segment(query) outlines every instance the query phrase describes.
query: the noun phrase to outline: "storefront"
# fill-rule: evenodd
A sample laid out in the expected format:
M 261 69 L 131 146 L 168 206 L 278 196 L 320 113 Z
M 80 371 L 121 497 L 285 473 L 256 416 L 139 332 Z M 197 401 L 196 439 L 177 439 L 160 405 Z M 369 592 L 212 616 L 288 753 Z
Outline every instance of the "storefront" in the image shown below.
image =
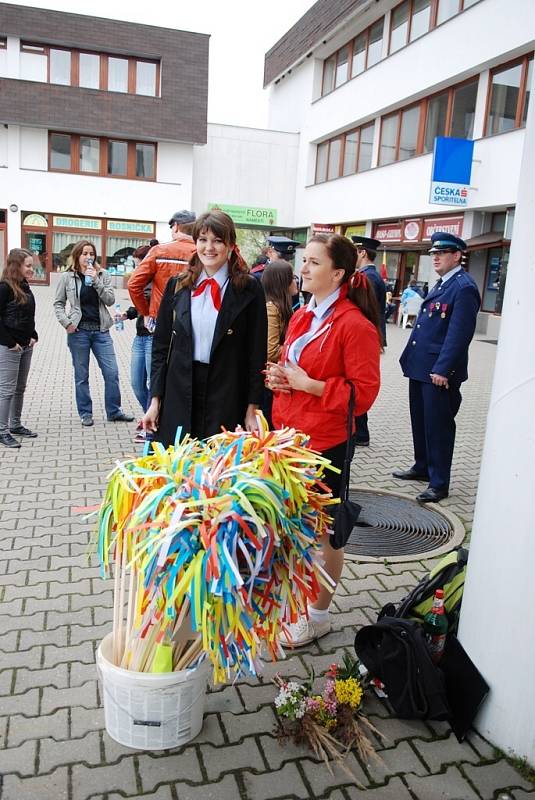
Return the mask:
M 149 242 L 155 235 L 155 222 L 67 216 L 49 213 L 22 212 L 22 247 L 31 251 L 34 256 L 34 272 L 33 283 L 49 284 L 51 271 L 60 272 L 68 267 L 70 254 L 74 244 L 81 239 L 86 239 L 94 243 L 97 251 L 97 262 L 113 274 L 126 274 L 134 268 L 132 253 L 138 247 Z
M 379 257 L 386 266 L 388 281 L 395 296 L 399 296 L 407 286 L 411 278 L 415 278 L 418 284 L 423 287 L 431 285 L 435 279 L 431 258 L 428 253 L 431 237 L 436 231 L 445 231 L 457 236 L 462 236 L 464 215 L 410 218 L 398 221 L 376 222 L 373 227 L 373 237 L 379 240 L 384 250 L 379 252 Z

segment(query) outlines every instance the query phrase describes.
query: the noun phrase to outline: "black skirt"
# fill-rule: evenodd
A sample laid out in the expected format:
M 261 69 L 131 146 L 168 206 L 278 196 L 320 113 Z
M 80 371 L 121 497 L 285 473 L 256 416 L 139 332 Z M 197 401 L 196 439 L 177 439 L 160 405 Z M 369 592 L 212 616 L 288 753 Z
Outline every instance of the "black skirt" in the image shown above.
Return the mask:
M 192 375 L 192 418 L 191 435 L 196 438 L 201 439 L 207 438 L 215 432 L 206 430 L 206 406 L 209 365 L 205 363 L 194 361 Z

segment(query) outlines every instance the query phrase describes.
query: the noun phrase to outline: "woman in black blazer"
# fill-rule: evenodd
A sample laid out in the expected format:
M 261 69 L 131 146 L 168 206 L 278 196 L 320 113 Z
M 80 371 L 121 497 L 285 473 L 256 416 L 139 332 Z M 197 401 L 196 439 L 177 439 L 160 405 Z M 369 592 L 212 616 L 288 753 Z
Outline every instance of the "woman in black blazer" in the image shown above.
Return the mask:
M 153 339 L 151 376 L 151 403 L 143 420 L 145 430 L 155 432 L 154 439 L 167 446 L 175 441 L 177 428 L 198 438 L 204 438 L 220 432 L 222 426 L 233 431 L 239 424 L 251 431 L 255 426 L 255 414 L 262 401 L 264 368 L 266 360 L 267 324 L 265 299 L 261 285 L 251 277 L 236 245 L 236 232 L 232 218 L 220 211 L 214 210 L 202 215 L 195 223 L 192 234 L 198 250 L 191 260 L 188 270 L 168 282 L 160 307 Z

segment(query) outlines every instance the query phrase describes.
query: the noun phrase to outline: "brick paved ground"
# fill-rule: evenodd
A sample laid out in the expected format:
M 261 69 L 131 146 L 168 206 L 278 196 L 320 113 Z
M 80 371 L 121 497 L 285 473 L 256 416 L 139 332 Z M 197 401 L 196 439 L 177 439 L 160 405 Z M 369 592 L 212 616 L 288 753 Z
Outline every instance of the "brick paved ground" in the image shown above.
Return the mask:
M 270 664 L 262 681 L 247 680 L 209 694 L 204 726 L 199 737 L 179 751 L 149 754 L 132 751 L 115 743 L 105 734 L 93 652 L 111 624 L 111 589 L 87 563 L 88 527 L 70 508 L 99 502 L 106 474 L 113 461 L 135 452 L 131 425 L 107 423 L 104 418 L 101 380 L 92 372 L 95 428 L 82 429 L 74 408 L 72 374 L 64 334 L 51 312 L 52 289 L 36 289 L 40 336 L 27 392 L 25 423 L 39 430 L 39 438 L 25 443 L 20 451 L 2 451 L 0 585 L 1 596 L 0 735 L 4 749 L 0 751 L 0 771 L 4 774 L 1 800 L 115 800 L 147 796 L 159 800 L 271 800 L 275 798 L 357 799 L 360 791 L 339 771 L 332 776 L 305 751 L 292 746 L 280 747 L 272 736 L 274 721 L 271 705 L 275 692 L 269 678 L 277 671 L 302 678 L 311 666 L 319 674 L 344 647 L 351 648 L 356 626 L 371 621 L 384 601 L 400 597 L 429 566 L 429 562 L 385 565 L 347 563 L 334 606 L 332 634 L 274 668 Z M 365 703 L 371 719 L 388 738 L 380 765 L 359 764 L 352 755 L 348 763 L 365 787 L 368 800 L 490 800 L 506 787 L 517 800 L 533 795 L 535 789 L 475 733 L 460 746 L 445 725 L 392 720 L 378 700 L 371 698 Z M 408 333 L 389 325 L 390 345 L 383 359 L 383 390 L 371 415 L 372 447 L 358 451 L 353 477 L 356 483 L 388 489 L 400 489 L 390 475 L 392 468 L 412 463 L 405 381 L 400 375 L 396 360 Z M 470 528 L 495 349 L 490 343 L 473 343 L 470 381 L 465 389 L 454 465 L 452 495 L 446 503 Z M 114 334 L 121 371 L 125 410 L 138 412 L 128 381 L 129 351 L 135 325 L 127 323 L 126 332 Z

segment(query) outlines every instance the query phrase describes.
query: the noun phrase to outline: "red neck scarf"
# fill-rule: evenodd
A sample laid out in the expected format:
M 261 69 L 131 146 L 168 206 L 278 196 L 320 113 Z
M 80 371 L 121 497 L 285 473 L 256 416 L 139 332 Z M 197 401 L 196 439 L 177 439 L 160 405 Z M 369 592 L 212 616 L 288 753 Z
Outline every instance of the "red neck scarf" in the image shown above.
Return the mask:
M 212 300 L 215 309 L 219 311 L 221 307 L 221 291 L 218 282 L 213 278 L 207 278 L 200 283 L 192 292 L 192 296 L 196 297 L 202 294 L 209 286 Z
M 301 309 L 298 318 L 294 317 L 290 324 L 290 326 L 284 346 L 284 355 L 286 360 L 291 346 L 295 341 L 308 332 L 310 328 L 315 315 L 313 311 Z M 348 285 L 346 281 L 340 288 L 339 296 L 330 309 L 329 319 L 331 317 L 338 304 L 347 297 L 348 289 Z M 327 321 L 323 320 L 322 324 Z

